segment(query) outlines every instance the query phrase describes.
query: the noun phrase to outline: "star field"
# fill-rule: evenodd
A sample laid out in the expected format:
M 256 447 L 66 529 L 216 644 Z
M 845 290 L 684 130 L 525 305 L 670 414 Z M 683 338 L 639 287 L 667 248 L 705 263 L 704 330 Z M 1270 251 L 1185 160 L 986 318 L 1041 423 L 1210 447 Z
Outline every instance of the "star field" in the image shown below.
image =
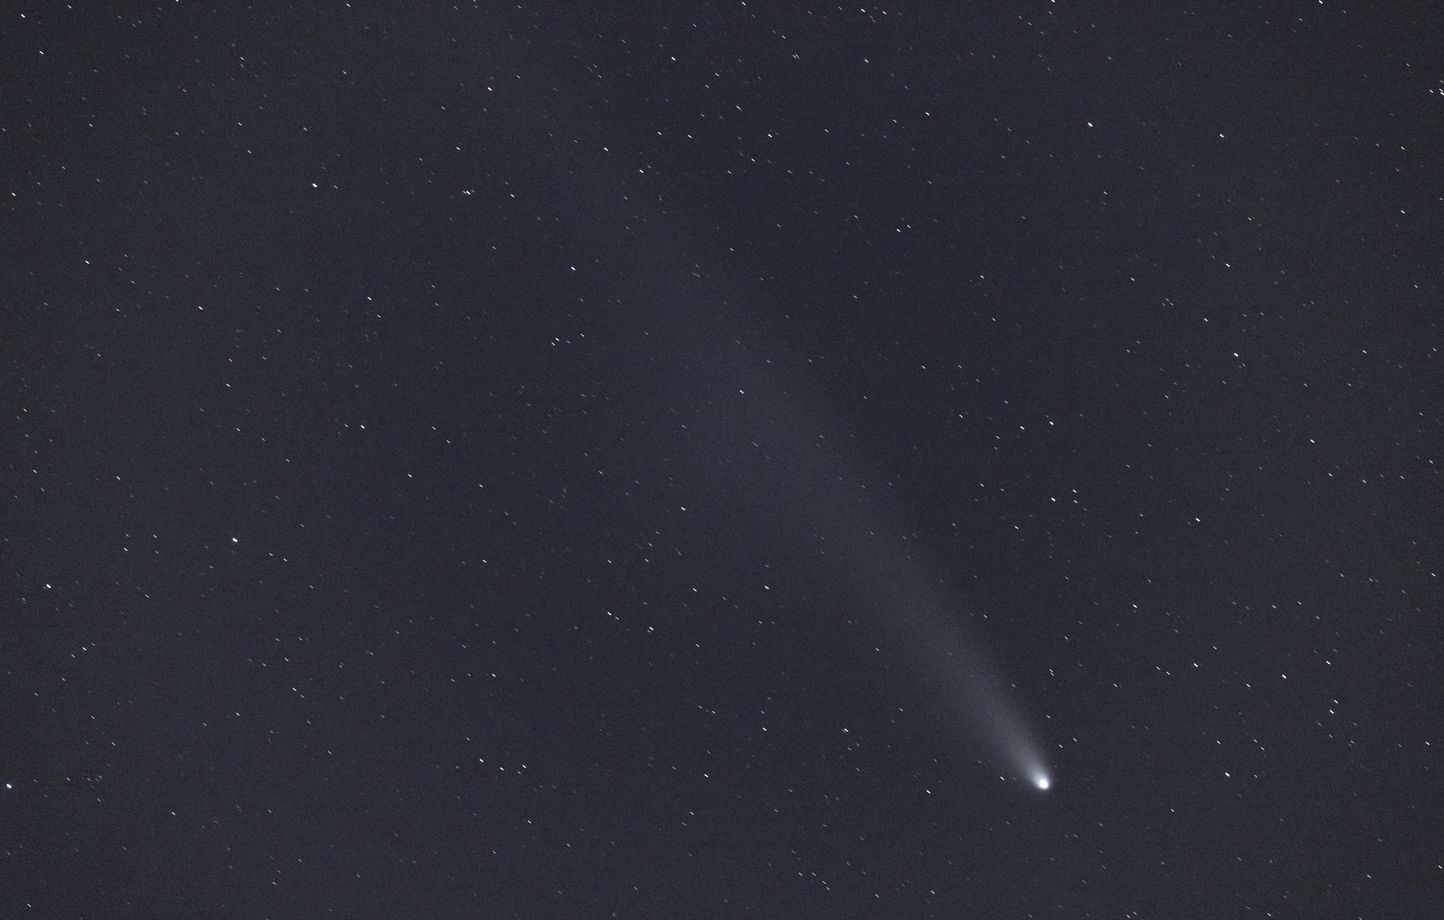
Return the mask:
M 574 8 L 526 3 L 25 5 L 1 13 L 4 271 L 0 273 L 0 575 L 0 915 L 7 917 L 704 917 L 1437 918 L 1444 899 L 1441 560 L 1441 24 L 1425 6 L 1044 3 L 823 6 L 734 2 Z

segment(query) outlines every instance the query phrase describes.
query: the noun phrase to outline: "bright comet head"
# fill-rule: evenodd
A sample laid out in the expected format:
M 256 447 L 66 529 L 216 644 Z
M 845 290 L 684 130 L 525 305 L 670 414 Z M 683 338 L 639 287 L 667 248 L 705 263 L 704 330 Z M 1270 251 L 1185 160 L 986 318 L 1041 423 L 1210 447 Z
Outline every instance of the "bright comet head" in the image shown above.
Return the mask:
M 1034 785 L 1040 790 L 1046 791 L 1050 788 L 1051 784 L 1050 776 L 1040 771 L 1034 773 L 1031 778 Z

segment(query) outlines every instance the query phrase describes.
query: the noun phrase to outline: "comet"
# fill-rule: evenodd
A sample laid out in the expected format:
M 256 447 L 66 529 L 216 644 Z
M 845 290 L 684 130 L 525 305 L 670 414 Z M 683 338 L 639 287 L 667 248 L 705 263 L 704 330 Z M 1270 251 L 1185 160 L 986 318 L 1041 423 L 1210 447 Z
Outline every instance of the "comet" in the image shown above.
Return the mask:
M 878 627 L 876 637 L 899 661 L 895 671 L 927 696 L 945 737 L 963 759 L 1011 774 L 1043 792 L 1053 786 L 1042 744 L 1028 715 L 1020 688 L 1006 677 L 1009 669 L 975 630 L 966 598 L 957 596 L 941 575 L 968 560 L 935 556 L 914 539 L 909 510 L 885 489 L 875 488 L 876 472 L 848 447 L 851 439 L 832 429 L 820 391 L 780 369 L 796 362 L 771 359 L 766 338 L 752 330 L 731 330 L 716 312 L 694 309 L 667 318 L 682 335 L 670 352 L 678 356 L 673 379 L 678 388 L 697 387 L 697 404 L 721 407 L 698 430 L 687 468 L 696 472 L 699 485 L 732 507 L 750 508 L 755 521 L 817 566 L 819 581 L 846 586 L 848 613 L 870 617 Z M 747 399 L 718 402 L 721 393 L 745 394 Z

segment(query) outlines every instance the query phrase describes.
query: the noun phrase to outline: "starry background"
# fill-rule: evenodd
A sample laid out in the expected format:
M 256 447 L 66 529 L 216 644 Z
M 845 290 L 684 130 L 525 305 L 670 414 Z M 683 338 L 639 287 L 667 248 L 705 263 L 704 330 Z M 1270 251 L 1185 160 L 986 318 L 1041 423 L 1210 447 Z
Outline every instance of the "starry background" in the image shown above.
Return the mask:
M 3 234 L 3 620 L 0 624 L 0 914 L 6 917 L 1432 917 L 1444 902 L 1440 589 L 1441 21 L 1424 6 L 1329 3 L 1267 4 L 646 5 L 170 3 L 121 15 L 97 5 L 10 5 L 0 29 Z M 903 624 L 914 604 L 936 603 L 1003 681 L 1020 724 L 1044 749 L 1055 786 L 1040 793 L 957 716 L 977 703 L 921 677 Z

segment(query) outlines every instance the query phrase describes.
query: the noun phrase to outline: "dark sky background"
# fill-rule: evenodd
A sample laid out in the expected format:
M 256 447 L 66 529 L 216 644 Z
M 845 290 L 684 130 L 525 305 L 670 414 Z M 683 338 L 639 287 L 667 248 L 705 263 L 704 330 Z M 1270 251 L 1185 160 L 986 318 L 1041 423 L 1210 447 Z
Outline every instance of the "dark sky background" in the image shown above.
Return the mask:
M 2 408 L 0 451 L 0 914 L 8 918 L 349 917 L 1435 918 L 1444 903 L 1444 638 L 1441 621 L 1442 22 L 1423 4 L 1026 3 L 816 6 L 734 2 L 645 5 L 168 3 L 120 15 L 99 5 L 7 4 L 0 27 Z M 1008 749 L 1034 743 L 1054 782 L 1040 792 Z

